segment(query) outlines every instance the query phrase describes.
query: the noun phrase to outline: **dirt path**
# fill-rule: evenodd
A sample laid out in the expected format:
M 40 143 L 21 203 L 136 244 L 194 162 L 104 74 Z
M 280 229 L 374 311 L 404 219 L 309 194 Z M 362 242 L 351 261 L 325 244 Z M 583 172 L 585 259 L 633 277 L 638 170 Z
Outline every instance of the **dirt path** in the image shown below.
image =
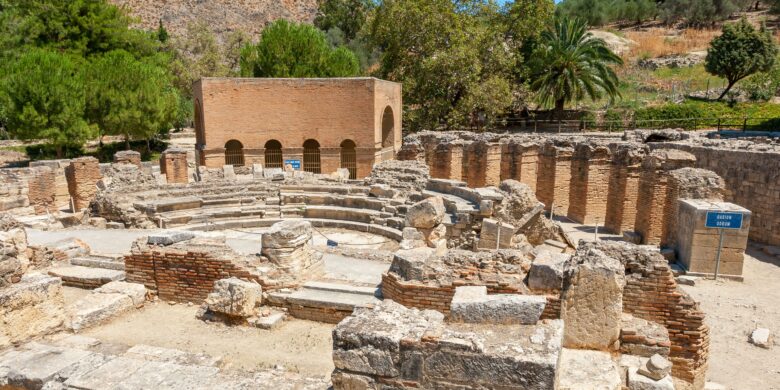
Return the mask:
M 780 307 L 780 259 L 766 255 L 760 251 L 761 246 L 750 244 L 743 271 L 745 282 L 699 280 L 696 286 L 682 286 L 701 304 L 706 316 L 706 321 L 711 329 L 711 349 L 708 379 L 736 390 L 780 389 Z M 777 343 L 769 350 L 754 346 L 748 342 L 749 333 L 756 327 L 769 328 Z
M 172 305 L 159 302 L 149 303 L 141 310 L 127 314 L 107 324 L 87 330 L 82 335 L 96 338 L 106 342 L 130 345 L 144 344 L 223 357 L 224 368 L 253 370 L 282 365 L 288 370 L 310 376 L 329 376 L 333 369 L 331 332 L 334 325 L 294 319 L 287 321 L 279 328 L 271 331 L 242 326 L 230 327 L 221 324 L 207 323 L 196 319 L 197 305 Z

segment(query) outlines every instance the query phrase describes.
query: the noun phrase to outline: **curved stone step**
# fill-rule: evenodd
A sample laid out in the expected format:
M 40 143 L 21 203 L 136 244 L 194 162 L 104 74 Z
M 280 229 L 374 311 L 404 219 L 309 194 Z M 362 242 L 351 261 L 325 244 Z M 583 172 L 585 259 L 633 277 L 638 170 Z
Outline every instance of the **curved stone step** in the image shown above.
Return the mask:
M 92 268 L 100 268 L 121 271 L 125 271 L 125 264 L 122 256 L 116 257 L 112 257 L 96 255 L 85 256 L 75 257 L 70 259 L 70 265 Z

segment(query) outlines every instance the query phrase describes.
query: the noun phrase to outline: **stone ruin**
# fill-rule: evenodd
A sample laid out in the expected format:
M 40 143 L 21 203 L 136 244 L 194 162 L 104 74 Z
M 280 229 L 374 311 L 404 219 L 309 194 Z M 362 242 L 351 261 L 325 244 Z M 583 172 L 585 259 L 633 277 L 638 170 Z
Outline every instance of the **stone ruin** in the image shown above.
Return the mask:
M 620 242 L 601 241 L 592 243 L 582 242 L 573 255 L 540 253 L 535 260 L 504 251 L 492 252 L 480 260 L 473 259 L 474 253 L 451 251 L 444 257 L 436 257 L 430 249 L 401 250 L 383 280 L 384 302 L 371 308 L 358 309 L 334 329 L 334 389 L 370 388 L 445 388 L 568 389 L 583 388 L 674 389 L 673 377 L 702 388 L 708 357 L 709 332 L 699 308 L 676 284 L 668 263 L 657 249 Z

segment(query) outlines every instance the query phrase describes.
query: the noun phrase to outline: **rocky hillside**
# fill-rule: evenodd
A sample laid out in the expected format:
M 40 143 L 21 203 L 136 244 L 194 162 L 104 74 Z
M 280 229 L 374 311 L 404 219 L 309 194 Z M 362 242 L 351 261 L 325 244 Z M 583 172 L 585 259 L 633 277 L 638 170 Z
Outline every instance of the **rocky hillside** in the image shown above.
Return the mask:
M 131 15 L 140 18 L 140 27 L 147 29 L 156 29 L 160 19 L 170 34 L 179 35 L 184 33 L 189 23 L 201 21 L 207 23 L 218 36 L 222 36 L 226 33 L 236 30 L 241 30 L 254 37 L 262 30 L 265 25 L 278 19 L 284 19 L 301 22 L 312 22 L 316 14 L 318 0 L 110 0 L 113 4 L 128 8 Z

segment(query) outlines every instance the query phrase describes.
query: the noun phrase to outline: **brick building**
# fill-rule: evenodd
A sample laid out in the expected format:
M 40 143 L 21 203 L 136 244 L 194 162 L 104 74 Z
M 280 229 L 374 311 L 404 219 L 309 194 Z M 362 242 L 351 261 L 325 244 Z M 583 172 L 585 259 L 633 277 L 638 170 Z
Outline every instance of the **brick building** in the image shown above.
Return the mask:
M 331 173 L 342 167 L 349 168 L 353 178 L 368 176 L 374 163 L 394 158 L 401 145 L 401 123 L 402 105 L 400 84 L 372 78 L 284 79 L 262 78 L 203 78 L 193 85 L 195 104 L 196 151 L 199 164 L 214 168 L 229 164 L 236 166 L 262 164 L 268 168 L 282 168 L 287 162 L 294 166 L 299 161 L 301 170 L 319 173 Z

